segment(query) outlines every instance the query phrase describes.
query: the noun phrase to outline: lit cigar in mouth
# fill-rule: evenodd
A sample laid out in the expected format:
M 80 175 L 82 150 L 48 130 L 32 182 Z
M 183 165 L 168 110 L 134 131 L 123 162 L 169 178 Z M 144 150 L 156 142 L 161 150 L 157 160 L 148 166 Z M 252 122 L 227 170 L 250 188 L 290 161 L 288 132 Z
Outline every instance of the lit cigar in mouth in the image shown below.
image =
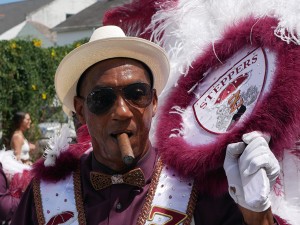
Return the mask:
M 117 139 L 118 143 L 122 156 L 123 162 L 128 166 L 129 166 L 133 163 L 134 159 L 134 156 L 129 139 L 127 134 L 126 133 L 122 133 L 118 135 L 117 134 Z

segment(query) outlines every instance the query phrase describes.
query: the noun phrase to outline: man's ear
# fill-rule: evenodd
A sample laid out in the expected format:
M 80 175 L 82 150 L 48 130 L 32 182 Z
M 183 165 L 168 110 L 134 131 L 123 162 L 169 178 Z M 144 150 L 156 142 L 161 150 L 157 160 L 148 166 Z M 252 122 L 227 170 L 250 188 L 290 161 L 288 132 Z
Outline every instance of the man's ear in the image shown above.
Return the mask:
M 153 110 L 152 115 L 152 117 L 154 117 L 156 113 L 158 104 L 158 99 L 155 88 L 154 90 L 152 102 L 153 106 L 152 112 Z
M 84 99 L 81 98 L 77 96 L 75 96 L 74 99 L 74 106 L 76 113 L 77 119 L 81 122 L 79 123 L 84 124 L 86 123 L 84 113 Z

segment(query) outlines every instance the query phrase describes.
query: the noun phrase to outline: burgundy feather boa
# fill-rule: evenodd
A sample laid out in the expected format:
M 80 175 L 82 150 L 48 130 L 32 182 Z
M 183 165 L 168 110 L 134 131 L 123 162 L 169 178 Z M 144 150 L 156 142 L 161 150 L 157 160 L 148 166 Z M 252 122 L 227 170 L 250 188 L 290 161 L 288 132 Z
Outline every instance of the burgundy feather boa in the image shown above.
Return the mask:
M 109 10 L 105 13 L 102 21 L 104 25 L 115 25 L 121 27 L 125 33 L 129 36 L 138 36 L 142 38 L 149 39 L 151 35 L 151 31 L 147 30 L 147 28 L 151 21 L 152 16 L 159 10 L 173 7 L 177 4 L 178 0 L 171 0 L 167 1 L 163 0 L 144 0 L 142 1 L 138 0 L 134 0 L 128 4 L 124 4 L 123 6 L 115 7 Z
M 279 21 L 272 18 L 263 18 L 259 19 L 249 18 L 229 28 L 228 28 L 222 39 L 214 45 L 215 51 L 221 61 L 224 61 L 240 49 L 246 45 L 258 46 L 269 48 L 277 53 L 277 63 L 271 92 L 265 95 L 264 99 L 260 101 L 251 115 L 245 122 L 243 128 L 237 128 L 232 130 L 232 132 L 219 135 L 218 141 L 212 144 L 192 146 L 181 137 L 169 138 L 172 129 L 179 128 L 182 121 L 181 116 L 169 113 L 174 105 L 185 108 L 194 100 L 194 95 L 189 95 L 188 92 L 207 70 L 212 67 L 220 64 L 214 53 L 212 46 L 208 46 L 204 54 L 195 60 L 189 72 L 186 76 L 180 78 L 178 82 L 178 86 L 170 92 L 161 110 L 161 115 L 158 122 L 157 132 L 157 142 L 160 153 L 164 162 L 172 166 L 182 174 L 195 177 L 197 186 L 200 192 L 216 195 L 224 193 L 227 189 L 227 182 L 223 168 L 226 146 L 230 143 L 240 141 L 242 134 L 255 130 L 257 130 L 271 134 L 271 140 L 270 145 L 275 155 L 280 158 L 285 148 L 292 147 L 298 137 L 300 129 L 300 96 L 299 92 L 300 82 L 300 47 L 293 44 L 289 45 L 276 37 L 273 32 Z

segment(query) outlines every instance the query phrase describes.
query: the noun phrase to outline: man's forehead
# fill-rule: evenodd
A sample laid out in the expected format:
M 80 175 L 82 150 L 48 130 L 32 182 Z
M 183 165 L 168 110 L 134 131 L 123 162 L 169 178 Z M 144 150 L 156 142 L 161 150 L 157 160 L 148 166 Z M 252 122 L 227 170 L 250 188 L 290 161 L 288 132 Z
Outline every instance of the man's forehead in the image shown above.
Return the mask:
M 136 82 L 143 82 L 148 81 L 152 84 L 152 74 L 149 68 L 143 63 L 137 60 L 129 58 L 114 58 L 110 59 L 107 59 L 96 63 L 90 67 L 83 73 L 78 82 L 77 88 L 89 86 L 93 86 L 97 85 L 96 82 L 104 82 L 104 86 L 106 81 L 107 83 L 112 73 L 109 73 L 115 69 L 119 71 L 118 76 L 119 78 L 123 76 L 129 78 L 126 75 L 132 75 L 129 77 L 133 80 L 136 79 Z M 138 73 L 132 73 L 132 70 L 134 70 Z
M 129 59 L 110 59 L 112 60 L 108 60 L 102 61 L 94 65 L 90 69 L 87 73 L 87 80 L 103 80 L 112 79 L 116 78 L 121 79 L 126 77 L 126 79 L 135 79 L 136 77 L 140 77 L 144 78 L 148 81 L 148 74 L 146 70 L 141 63 L 135 60 Z
M 120 67 L 126 65 L 131 66 L 129 65 L 140 67 L 141 69 L 145 69 L 145 66 L 144 68 L 143 63 L 137 60 L 129 58 L 111 58 L 113 59 L 109 59 L 102 61 L 98 62 L 93 65 L 86 70 L 88 72 L 95 69 L 100 69 L 104 71 L 109 69 L 114 68 Z M 123 68 L 125 68 L 124 66 Z

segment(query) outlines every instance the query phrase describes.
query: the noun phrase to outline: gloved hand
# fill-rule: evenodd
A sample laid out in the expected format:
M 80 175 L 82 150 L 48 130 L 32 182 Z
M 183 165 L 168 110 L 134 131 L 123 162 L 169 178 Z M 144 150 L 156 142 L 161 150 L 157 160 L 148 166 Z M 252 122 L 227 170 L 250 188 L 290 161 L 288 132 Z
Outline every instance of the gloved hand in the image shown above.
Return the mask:
M 247 207 L 247 203 L 245 201 L 244 193 L 242 183 L 239 166 L 238 161 L 238 159 L 244 150 L 246 146 L 247 145 L 243 142 L 236 142 L 238 143 L 233 143 L 228 145 L 226 150 L 226 154 L 224 164 L 224 169 L 227 177 L 229 188 L 229 193 L 236 203 L 244 207 L 245 208 Z
M 229 192 L 231 196 L 239 205 L 252 211 L 259 212 L 263 211 L 269 208 L 271 204 L 269 198 L 270 188 L 275 182 L 280 170 L 280 167 L 277 160 L 269 148 L 268 143 L 269 137 L 255 131 L 242 136 L 244 142 L 240 142 L 227 145 L 226 155 L 224 163 L 224 167 L 227 177 L 229 185 Z
M 269 198 L 271 188 L 275 183 L 280 171 L 280 167 L 278 162 L 274 155 L 271 151 L 268 144 L 270 137 L 262 134 L 262 133 L 256 131 L 243 135 L 242 139 L 247 145 L 243 153 L 239 159 L 239 166 L 244 193 L 246 203 L 250 206 L 253 211 L 260 212 L 268 209 L 271 205 Z

